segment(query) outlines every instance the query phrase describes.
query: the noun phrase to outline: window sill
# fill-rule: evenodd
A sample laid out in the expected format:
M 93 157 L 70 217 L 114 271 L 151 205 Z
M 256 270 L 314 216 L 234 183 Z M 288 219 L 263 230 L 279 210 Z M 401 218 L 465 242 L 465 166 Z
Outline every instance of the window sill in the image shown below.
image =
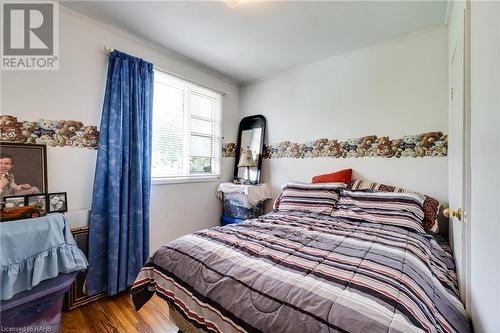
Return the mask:
M 161 178 L 152 178 L 151 180 L 151 184 L 154 185 L 177 184 L 190 183 L 215 182 L 220 182 L 222 177 L 218 176 L 200 176 L 198 177 L 183 177 Z

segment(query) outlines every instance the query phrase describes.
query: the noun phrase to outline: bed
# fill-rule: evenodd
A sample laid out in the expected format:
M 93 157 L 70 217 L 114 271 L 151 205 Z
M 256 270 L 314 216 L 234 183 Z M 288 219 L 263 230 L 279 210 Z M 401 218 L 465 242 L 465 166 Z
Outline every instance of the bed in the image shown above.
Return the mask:
M 470 332 L 469 321 L 459 297 L 453 257 L 436 240 L 432 234 L 389 223 L 381 217 L 380 224 L 351 207 L 344 206 L 344 214 L 340 208 L 326 215 L 324 211 L 284 209 L 235 225 L 211 228 L 176 239 L 156 251 L 140 272 L 131 290 L 133 301 L 137 310 L 155 293 L 169 304 L 172 319 L 183 332 L 439 332 Z M 369 216 L 380 216 L 378 211 Z

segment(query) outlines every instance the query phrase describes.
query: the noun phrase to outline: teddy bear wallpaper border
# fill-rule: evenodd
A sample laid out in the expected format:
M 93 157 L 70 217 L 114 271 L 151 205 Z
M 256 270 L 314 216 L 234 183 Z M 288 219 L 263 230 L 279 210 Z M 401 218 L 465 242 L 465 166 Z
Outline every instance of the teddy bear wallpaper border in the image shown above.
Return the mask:
M 23 143 L 30 143 L 43 144 L 51 146 L 60 146 L 83 147 L 91 149 L 97 149 L 98 145 L 99 133 L 96 126 L 90 125 L 84 125 L 81 121 L 71 120 L 54 120 L 40 119 L 36 121 L 18 121 L 17 117 L 9 115 L 0 115 L 0 142 Z
M 338 158 L 381 157 L 385 158 L 416 157 L 442 157 L 447 156 L 448 140 L 448 136 L 440 131 L 433 131 L 415 135 L 405 135 L 400 138 L 396 138 L 392 139 L 387 136 L 383 136 L 369 135 L 358 138 L 354 138 L 343 141 L 332 139 L 319 139 L 302 143 L 297 143 L 286 141 L 274 144 L 264 146 L 264 158 L 316 158 L 323 157 Z M 235 157 L 236 143 L 225 143 L 222 148 L 222 157 Z
M 318 139 L 301 143 L 286 141 L 269 145 L 265 144 L 263 158 L 315 158 L 324 157 L 337 158 L 382 157 L 386 158 L 415 157 L 442 157 L 447 156 L 448 136 L 440 131 L 433 131 L 414 135 L 405 135 L 400 138 L 390 138 L 386 136 L 369 135 L 358 138 L 354 138 L 343 141 L 335 139 Z M 17 117 L 9 115 L 0 115 L 0 142 L 45 144 L 51 146 L 61 146 L 82 147 L 97 150 L 99 137 L 97 126 L 91 125 L 84 125 L 81 121 L 71 120 L 54 120 L 40 119 L 36 121 L 18 121 Z M 236 143 L 225 143 L 222 147 L 222 157 L 229 158 L 235 158 L 236 148 Z

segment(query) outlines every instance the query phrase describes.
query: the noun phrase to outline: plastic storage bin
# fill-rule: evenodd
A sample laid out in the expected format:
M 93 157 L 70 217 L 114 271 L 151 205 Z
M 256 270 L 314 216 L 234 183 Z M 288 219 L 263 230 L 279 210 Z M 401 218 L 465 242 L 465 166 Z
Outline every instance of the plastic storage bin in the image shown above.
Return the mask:
M 263 214 L 263 203 L 259 203 L 255 207 L 250 204 L 246 195 L 242 193 L 229 193 L 224 195 L 224 216 L 231 217 L 241 219 L 248 219 L 257 217 Z
M 224 226 L 226 225 L 239 223 L 245 221 L 244 219 L 240 219 L 223 215 L 220 220 L 221 220 L 221 225 Z
M 39 285 L 30 290 L 19 293 L 9 300 L 1 301 L 0 306 L 0 330 L 3 332 L 52 332 L 56 333 L 60 331 L 60 327 L 61 313 L 64 295 L 69 289 L 71 285 L 74 282 L 77 272 L 66 274 L 61 274 L 54 278 L 42 281 Z

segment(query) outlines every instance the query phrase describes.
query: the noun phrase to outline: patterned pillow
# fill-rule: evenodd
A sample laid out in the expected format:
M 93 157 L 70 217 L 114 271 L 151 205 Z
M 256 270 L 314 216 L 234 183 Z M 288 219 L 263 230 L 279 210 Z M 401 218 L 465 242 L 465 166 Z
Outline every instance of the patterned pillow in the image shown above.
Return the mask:
M 286 189 L 287 188 L 297 188 L 307 190 L 314 190 L 318 189 L 329 190 L 335 190 L 340 192 L 340 190 L 346 188 L 348 184 L 341 182 L 334 182 L 316 183 L 294 182 L 288 182 L 282 185 L 282 190 Z
M 424 195 L 425 198 L 423 206 L 424 216 L 423 227 L 427 232 L 437 233 L 439 229 L 438 219 L 441 208 L 440 202 L 436 199 L 426 195 Z M 404 189 L 389 185 L 382 184 L 368 181 L 364 180 L 356 180 L 348 184 L 347 188 L 351 190 L 365 190 L 369 189 L 384 192 L 395 192 L 400 193 L 411 192 Z
M 283 186 L 283 190 L 281 194 L 275 202 L 275 208 L 281 211 L 302 211 L 314 213 L 331 214 L 338 200 L 340 190 L 346 185 L 342 183 L 325 183 L 317 184 L 295 183 L 288 183 Z
M 333 216 L 374 223 L 386 224 L 406 228 L 421 233 L 425 233 L 423 226 L 424 213 L 422 209 L 424 201 L 424 196 L 414 193 L 376 192 L 354 191 L 343 190 L 338 203 L 337 210 L 333 212 Z

